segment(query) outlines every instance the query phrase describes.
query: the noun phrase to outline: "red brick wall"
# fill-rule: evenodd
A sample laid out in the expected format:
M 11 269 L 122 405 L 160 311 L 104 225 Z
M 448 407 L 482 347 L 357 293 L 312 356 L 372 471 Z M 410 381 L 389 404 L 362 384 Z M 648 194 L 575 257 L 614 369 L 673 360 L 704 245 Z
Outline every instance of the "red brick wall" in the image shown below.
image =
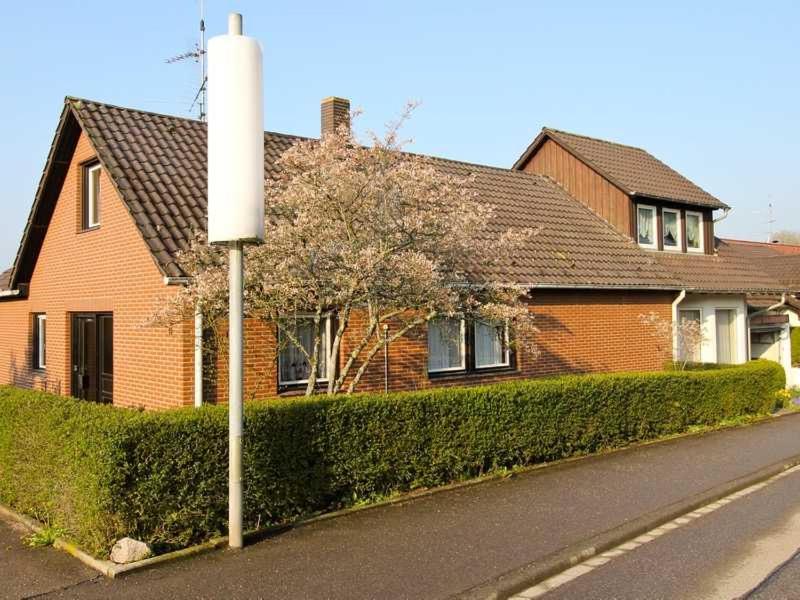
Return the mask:
M 91 144 L 83 134 L 79 141 L 62 189 L 31 280 L 28 300 L 0 301 L 0 382 L 29 387 L 45 388 L 65 395 L 71 393 L 70 314 L 76 312 L 112 312 L 114 320 L 114 403 L 123 406 L 162 408 L 191 403 L 193 364 L 191 323 L 182 325 L 171 330 L 142 326 L 160 299 L 176 291 L 166 285 L 129 212 L 116 193 L 106 173 L 101 175 L 101 226 L 95 230 L 81 231 L 81 163 L 96 156 Z M 47 313 L 47 367 L 44 373 L 31 371 L 31 314 L 35 312 Z
M 539 355 L 535 357 L 521 349 L 517 354 L 515 371 L 501 373 L 460 375 L 430 379 L 427 373 L 427 341 L 424 328 L 394 342 L 389 349 L 389 389 L 393 391 L 418 389 L 434 386 L 462 385 L 559 374 L 661 369 L 670 356 L 670 348 L 662 344 L 640 323 L 639 315 L 655 312 L 665 319 L 671 319 L 671 303 L 675 295 L 668 292 L 621 292 L 588 290 L 584 291 L 535 291 L 530 305 L 540 331 L 536 338 Z M 270 397 L 278 394 L 275 336 L 275 327 L 248 321 L 245 328 L 245 392 L 246 398 Z M 215 367 L 219 385 L 207 385 L 207 401 L 223 402 L 227 399 L 227 354 L 224 349 L 217 358 Z M 382 390 L 384 386 L 384 359 L 381 351 L 369 365 L 359 387 L 359 391 Z M 355 314 L 339 355 L 340 365 L 344 364 L 347 354 L 357 340 L 357 332 L 364 326 L 363 315 Z

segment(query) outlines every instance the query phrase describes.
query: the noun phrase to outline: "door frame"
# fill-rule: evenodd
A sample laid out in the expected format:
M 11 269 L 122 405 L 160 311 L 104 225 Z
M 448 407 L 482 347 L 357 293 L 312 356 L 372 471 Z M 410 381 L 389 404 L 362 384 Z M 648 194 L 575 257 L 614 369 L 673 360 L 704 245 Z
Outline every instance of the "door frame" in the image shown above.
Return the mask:
M 78 324 L 81 319 L 95 319 L 95 339 L 96 388 L 96 403 L 113 403 L 113 370 L 112 377 L 111 390 L 104 390 L 103 377 L 105 368 L 104 337 L 103 329 L 100 324 L 102 318 L 107 317 L 112 319 L 112 357 L 113 355 L 113 312 L 109 311 L 101 312 L 78 312 L 70 313 L 70 394 L 79 398 L 78 373 L 76 366 L 79 364 L 78 355 L 80 349 L 78 339 Z

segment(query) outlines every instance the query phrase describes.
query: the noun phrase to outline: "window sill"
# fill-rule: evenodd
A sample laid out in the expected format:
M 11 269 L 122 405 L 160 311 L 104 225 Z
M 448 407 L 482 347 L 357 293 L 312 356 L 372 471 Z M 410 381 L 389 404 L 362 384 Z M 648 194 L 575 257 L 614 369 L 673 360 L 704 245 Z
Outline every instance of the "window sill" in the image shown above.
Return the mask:
M 278 395 L 287 397 L 304 395 L 308 384 L 304 382 L 299 383 L 282 383 L 278 384 Z M 317 381 L 314 389 L 315 393 L 327 390 L 327 381 Z
M 100 229 L 101 225 L 97 224 L 90 227 L 83 227 L 78 230 L 78 234 L 87 233 Z
M 499 366 L 493 367 L 478 368 L 471 370 L 441 371 L 443 372 L 429 372 L 427 377 L 431 380 L 444 379 L 468 379 L 479 378 L 488 375 L 512 373 L 518 372 L 517 366 Z

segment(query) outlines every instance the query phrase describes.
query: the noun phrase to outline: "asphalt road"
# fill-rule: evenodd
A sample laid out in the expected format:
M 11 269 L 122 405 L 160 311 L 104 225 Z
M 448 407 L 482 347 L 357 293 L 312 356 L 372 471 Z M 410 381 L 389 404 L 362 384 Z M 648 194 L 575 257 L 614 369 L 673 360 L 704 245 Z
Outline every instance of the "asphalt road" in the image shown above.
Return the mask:
M 649 445 L 535 471 L 508 479 L 436 494 L 428 497 L 307 525 L 235 552 L 220 551 L 114 580 L 99 579 L 51 591 L 42 598 L 193 598 L 434 599 L 448 598 L 628 521 L 800 453 L 800 415 L 791 415 L 753 426 Z M 653 575 L 660 566 L 650 564 Z
M 712 599 L 727 600 L 745 597 L 756 599 L 768 598 L 785 600 L 800 598 L 800 565 L 796 559 L 772 578 L 770 574 L 794 556 L 800 547 L 800 471 L 796 471 L 763 488 L 697 518 L 621 555 L 540 597 L 546 600 L 580 599 L 585 600 L 633 600 Z
M 0 519 L 0 598 L 7 599 L 29 598 L 52 592 L 60 592 L 82 583 L 99 578 L 98 573 L 79 562 L 67 554 L 52 548 L 30 548 L 22 542 L 30 533 L 27 529 L 17 524 L 8 523 Z

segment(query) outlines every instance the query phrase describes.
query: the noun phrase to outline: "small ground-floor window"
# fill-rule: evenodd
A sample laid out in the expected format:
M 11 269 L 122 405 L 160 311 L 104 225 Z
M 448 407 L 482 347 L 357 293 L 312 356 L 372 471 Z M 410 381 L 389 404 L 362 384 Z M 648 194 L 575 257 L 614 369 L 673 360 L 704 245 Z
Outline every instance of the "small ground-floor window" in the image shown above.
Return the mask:
M 509 329 L 506 323 L 494 323 L 477 320 L 468 322 L 464 319 L 454 318 L 438 318 L 430 321 L 428 325 L 428 371 L 431 375 L 510 368 L 512 363 L 512 355 L 509 342 Z
M 489 323 L 477 320 L 474 324 L 475 368 L 485 368 L 509 366 L 510 354 L 508 340 L 508 327 L 504 324 Z
M 732 364 L 736 362 L 737 355 L 736 346 L 737 342 L 736 329 L 736 311 L 732 309 L 716 309 L 715 313 L 716 331 L 716 345 L 717 351 L 716 362 L 722 364 Z
M 46 330 L 47 316 L 43 313 L 33 314 L 33 343 L 32 364 L 34 369 L 46 369 Z
M 430 321 L 428 327 L 428 372 L 434 373 L 463 370 L 465 366 L 465 323 L 462 319 L 438 318 Z
M 702 346 L 702 340 L 700 336 L 692 340 L 690 335 L 680 336 L 678 343 L 678 358 L 680 361 L 695 362 L 701 362 Z M 702 327 L 702 313 L 700 309 L 682 309 L 680 312 L 680 325 L 690 324 L 698 328 Z
M 313 356 L 315 336 L 315 325 L 312 317 L 299 317 L 290 323 L 281 326 L 279 333 L 279 345 L 278 368 L 280 385 L 298 385 L 308 383 L 311 370 L 309 357 Z M 317 366 L 317 381 L 323 382 L 327 380 L 327 366 L 330 352 L 331 328 L 331 321 L 329 317 L 323 319 L 320 323 L 320 351 Z

